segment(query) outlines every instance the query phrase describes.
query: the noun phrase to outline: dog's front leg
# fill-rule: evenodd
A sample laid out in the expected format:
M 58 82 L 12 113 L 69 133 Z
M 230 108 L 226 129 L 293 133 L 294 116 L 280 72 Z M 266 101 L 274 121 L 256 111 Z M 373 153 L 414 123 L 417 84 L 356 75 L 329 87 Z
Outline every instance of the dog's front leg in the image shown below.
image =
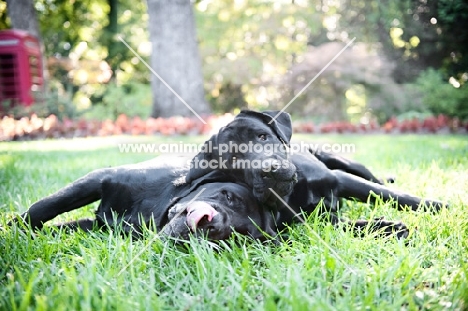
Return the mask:
M 311 152 L 317 159 L 326 165 L 329 169 L 334 170 L 340 170 L 348 173 L 365 179 L 374 183 L 383 184 L 382 180 L 378 178 L 366 167 L 360 163 L 349 159 L 347 159 L 335 154 L 324 152 L 319 152 L 315 153 Z M 389 182 L 393 182 L 393 178 L 389 178 L 385 181 Z
M 41 228 L 44 222 L 52 219 L 60 214 L 76 209 L 91 203 L 100 199 L 102 191 L 101 186 L 102 181 L 108 176 L 108 169 L 101 169 L 92 172 L 79 179 L 47 197 L 36 202 L 25 212 L 20 216 L 23 221 L 29 224 L 34 228 Z
M 421 208 L 429 208 L 431 207 L 437 211 L 446 205 L 441 202 L 433 200 L 428 200 L 424 199 L 386 187 L 386 186 L 371 182 L 359 177 L 335 169 L 333 172 L 337 179 L 337 196 L 340 197 L 350 199 L 356 199 L 362 202 L 367 202 L 368 198 L 373 202 L 376 198 L 375 194 L 380 197 L 385 201 L 390 201 L 392 200 L 398 203 L 398 208 L 403 210 L 406 206 L 414 210 Z

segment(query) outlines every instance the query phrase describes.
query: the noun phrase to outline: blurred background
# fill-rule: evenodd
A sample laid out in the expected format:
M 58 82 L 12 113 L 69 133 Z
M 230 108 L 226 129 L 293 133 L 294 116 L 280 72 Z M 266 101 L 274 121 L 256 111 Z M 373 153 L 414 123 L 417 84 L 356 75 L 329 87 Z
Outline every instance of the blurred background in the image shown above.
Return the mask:
M 401 0 L 391 1 L 337 0 L 291 0 L 287 1 L 249 0 L 148 1 L 128 0 L 1 0 L 0 5 L 0 30 L 21 29 L 38 38 L 43 62 L 42 82 L 31 86 L 35 100 L 25 104 L 3 94 L 1 114 L 19 118 L 33 113 L 42 118 L 54 113 L 60 119 L 115 120 L 120 114 L 141 119 L 177 116 L 193 116 L 192 112 L 152 74 L 144 62 L 150 66 L 200 115 L 219 114 L 238 111 L 242 108 L 259 109 L 281 109 L 296 97 L 287 110 L 295 120 L 306 120 L 315 124 L 345 120 L 356 124 L 384 123 L 395 118 L 424 118 L 441 115 L 464 122 L 468 117 L 468 31 L 468 3 L 463 0 Z M 318 75 L 328 63 L 327 69 Z M 131 51 L 124 42 L 136 52 Z

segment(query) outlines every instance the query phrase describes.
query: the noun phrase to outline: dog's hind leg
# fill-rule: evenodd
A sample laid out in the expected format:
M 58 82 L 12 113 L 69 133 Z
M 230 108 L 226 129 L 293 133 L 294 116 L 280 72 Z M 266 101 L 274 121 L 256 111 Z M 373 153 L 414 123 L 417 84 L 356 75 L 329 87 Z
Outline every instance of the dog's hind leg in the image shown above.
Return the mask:
M 36 202 L 25 212 L 20 216 L 23 221 L 29 224 L 34 228 L 41 228 L 45 222 L 52 219 L 60 214 L 79 208 L 96 201 L 100 199 L 102 190 L 101 185 L 102 181 L 106 178 L 108 170 L 106 169 L 99 169 L 88 174 L 49 196 Z M 17 217 L 15 221 L 19 221 Z
M 86 219 L 82 219 L 75 221 L 73 221 L 56 225 L 57 228 L 62 228 L 66 230 L 70 230 L 74 231 L 80 229 L 86 231 L 91 231 L 91 230 L 99 225 L 96 219 L 84 218 Z

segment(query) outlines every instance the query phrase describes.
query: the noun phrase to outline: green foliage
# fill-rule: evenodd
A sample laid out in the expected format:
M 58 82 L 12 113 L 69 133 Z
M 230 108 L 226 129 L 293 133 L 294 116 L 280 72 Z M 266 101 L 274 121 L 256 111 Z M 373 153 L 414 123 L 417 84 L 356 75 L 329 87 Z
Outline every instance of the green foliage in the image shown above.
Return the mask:
M 29 116 L 34 113 L 39 117 L 46 117 L 52 114 L 56 115 L 61 120 L 65 118 L 74 119 L 81 117 L 94 120 L 116 119 L 118 115 L 125 114 L 129 117 L 138 116 L 143 119 L 148 118 L 151 108 L 151 91 L 150 86 L 146 84 L 132 83 L 121 85 L 114 83 L 110 83 L 97 89 L 93 96 L 92 101 L 100 103 L 91 106 L 86 109 L 79 109 L 72 99 L 72 94 L 56 87 L 47 92 L 45 96 L 40 98 L 36 98 L 36 102 L 30 106 L 17 105 L 12 108 L 6 109 L 7 113 L 18 118 L 25 116 Z M 4 105 L 9 104 L 6 101 Z
M 117 29 L 112 29 L 113 37 L 109 39 L 109 32 L 106 27 L 109 23 L 109 15 L 110 11 L 109 0 L 85 0 L 79 1 L 57 0 L 36 0 L 35 5 L 38 15 L 42 37 L 46 50 L 46 56 L 68 57 L 73 52 L 78 57 L 82 56 L 86 59 L 107 59 L 111 64 L 131 59 L 134 55 L 122 44 L 112 46 L 116 49 L 112 54 L 112 59 L 107 58 L 109 42 L 120 42 L 115 35 L 120 35 L 126 38 L 126 41 L 132 44 L 136 43 L 135 36 L 140 40 L 148 37 L 145 31 L 147 18 L 146 13 L 146 6 L 144 2 L 118 1 L 117 6 L 118 24 Z M 76 49 L 81 42 L 86 43 L 86 49 L 78 51 Z
M 420 72 L 430 67 L 442 70 L 444 78 L 455 77 L 463 83 L 463 75 L 468 67 L 468 35 L 465 30 L 468 26 L 468 3 L 463 0 L 445 0 L 423 1 L 416 0 L 400 1 L 375 1 L 343 0 L 336 3 L 337 10 L 341 17 L 336 32 L 343 31 L 366 42 L 379 42 L 387 56 L 398 64 L 393 75 L 398 83 L 406 83 L 413 82 Z
M 203 62 L 204 78 L 211 91 L 229 85 L 240 85 L 245 96 L 245 100 L 250 107 L 260 106 L 267 107 L 269 103 L 276 99 L 277 87 L 273 85 L 273 92 L 265 91 L 271 84 L 275 84 L 304 53 L 309 43 L 316 44 L 323 43 L 323 39 L 319 40 L 322 27 L 320 13 L 316 7 L 318 1 L 296 3 L 292 2 L 281 2 L 271 3 L 257 0 L 253 1 L 237 2 L 224 0 L 214 2 L 202 1 L 196 5 L 196 18 L 200 52 Z
M 243 237 L 233 238 L 216 246 L 204 241 L 192 240 L 190 244 L 175 245 L 169 241 L 162 241 L 153 232 L 145 231 L 146 238 L 136 241 L 113 232 L 69 233 L 55 230 L 48 226 L 33 237 L 29 233 L 6 225 L 13 215 L 23 211 L 35 201 L 46 196 L 93 169 L 151 159 L 155 154 L 139 154 L 119 153 L 114 138 L 94 138 L 54 141 L 0 143 L 0 228 L 0 310 L 308 310 L 447 310 L 464 310 L 468 304 L 467 287 L 468 215 L 466 211 L 468 176 L 467 142 L 464 137 L 447 135 L 433 136 L 416 135 L 394 136 L 348 136 L 298 135 L 296 139 L 305 141 L 355 143 L 357 153 L 352 157 L 367 164 L 381 176 L 391 171 L 397 178 L 398 187 L 417 195 L 434 197 L 451 203 L 450 209 L 436 213 L 398 211 L 381 202 L 369 206 L 351 202 L 342 208 L 344 216 L 354 219 L 384 216 L 388 219 L 401 220 L 411 228 L 410 237 L 405 241 L 377 238 L 371 234 L 358 239 L 350 233 L 335 229 L 319 216 L 312 214 L 304 225 L 295 225 L 285 231 L 290 237 L 288 241 L 277 246 L 259 243 Z M 59 217 L 52 222 L 57 223 L 83 217 L 92 217 L 97 204 L 93 204 Z M 202 142 L 206 137 L 195 137 L 196 143 Z M 137 137 L 134 142 L 141 142 L 141 138 Z M 154 137 L 146 137 L 154 143 Z
M 102 30 L 106 17 L 107 10 L 105 6 L 106 0 L 100 0 L 96 1 L 92 0 L 75 1 L 57 0 L 38 0 L 34 1 L 38 16 L 42 38 L 46 49 L 46 54 L 67 57 L 81 41 L 87 42 L 89 48 L 95 49 L 100 45 L 96 40 Z
M 419 78 L 416 80 L 416 84 L 422 95 L 422 102 L 424 107 L 434 114 L 443 114 L 452 117 L 457 117 L 463 120 L 468 120 L 468 88 L 466 84 L 456 88 L 449 83 L 443 80 L 443 76 L 438 70 L 430 69 L 421 74 Z
M 295 94 L 284 94 L 281 88 L 286 74 L 294 65 L 302 62 L 308 45 L 316 46 L 329 41 L 339 41 L 348 42 L 353 37 L 362 42 L 373 43 L 378 42 L 388 57 L 397 64 L 393 74 L 397 83 L 413 83 L 415 78 L 428 67 L 439 69 L 445 80 L 452 76 L 463 85 L 467 79 L 468 57 L 468 4 L 465 0 L 407 1 L 374 1 L 352 0 L 327 1 L 313 0 L 289 1 L 236 1 L 220 0 L 216 1 L 195 1 L 196 26 L 206 85 L 209 90 L 207 97 L 216 111 L 230 111 L 245 104 L 252 108 L 271 108 L 284 103 L 284 95 L 291 99 Z M 75 69 L 51 70 L 54 79 L 73 85 L 72 92 L 92 99 L 93 109 L 99 105 L 99 97 L 93 94 L 103 94 L 101 85 L 75 81 L 73 75 L 82 69 L 79 60 L 107 60 L 114 72 L 114 82 L 121 83 L 133 82 L 148 83 L 150 75 L 148 70 L 118 38 L 123 37 L 144 59 L 148 58 L 148 39 L 146 6 L 145 1 L 113 0 L 81 1 L 56 0 L 35 0 L 35 4 L 47 55 L 73 59 Z M 380 95 L 381 99 L 368 107 L 382 120 L 393 114 L 401 113 L 406 105 L 392 103 L 391 95 L 375 92 L 375 97 Z M 306 114 L 310 111 L 303 97 L 298 99 L 293 113 Z M 5 1 L 0 1 L 0 29 L 8 26 Z M 108 111 L 113 117 L 117 108 L 100 107 L 93 112 L 103 118 Z M 330 90 L 331 97 L 336 99 L 335 106 L 344 103 L 343 94 Z M 239 92 L 226 86 L 240 86 L 243 100 L 238 96 Z M 332 105 L 327 97 L 320 106 Z M 457 105 L 446 102 L 451 108 Z M 321 84 L 322 89 L 331 88 Z
M 405 85 L 390 84 L 388 85 L 366 85 L 366 91 L 369 101 L 367 102 L 366 111 L 372 117 L 376 118 L 378 123 L 383 124 L 392 117 L 400 114 L 407 110 L 414 110 L 413 95 L 418 93 L 411 89 L 405 87 Z
M 145 119 L 149 116 L 151 109 L 151 92 L 150 85 L 145 84 L 131 83 L 123 85 L 118 85 L 114 83 L 111 83 L 100 88 L 99 92 L 94 95 L 94 101 L 99 103 L 92 106 L 84 112 L 83 116 L 88 119 L 103 120 L 108 119 L 115 120 L 119 114 L 124 114 L 130 117 L 138 116 Z
M 94 79 L 100 72 L 99 62 L 104 60 L 110 65 L 113 72 L 112 81 L 122 83 L 129 81 L 133 83 L 149 83 L 149 77 L 148 70 L 120 40 L 119 35 L 145 59 L 148 59 L 148 51 L 139 48 L 146 44 L 148 39 L 146 6 L 144 1 L 125 1 L 106 0 L 90 1 L 39 0 L 35 3 L 44 44 L 46 57 L 55 57 L 63 62 L 62 64 L 51 64 L 50 71 L 50 81 L 60 81 L 64 88 L 70 89 L 75 104 L 79 105 L 77 98 L 92 97 L 96 93 L 102 92 L 103 85 Z M 90 114 L 104 119 L 105 112 L 111 112 L 110 119 L 118 109 L 103 107 Z M 113 21 L 113 25 L 109 25 L 109 16 L 118 19 Z M 89 63 L 95 62 L 94 68 L 89 68 Z M 113 4 L 114 11 L 110 12 L 110 4 Z M 112 88 L 110 96 L 117 92 Z M 138 111 L 134 114 L 142 115 L 143 111 Z M 95 105 L 101 104 L 95 101 L 91 103 Z M 116 104 L 105 103 L 107 106 Z M 124 91 L 128 96 L 129 91 Z M 136 105 L 137 109 L 142 106 Z
M 437 0 L 437 12 L 436 16 L 438 23 L 437 23 L 443 32 L 444 38 L 443 42 L 449 55 L 444 58 L 444 63 L 443 68 L 445 77 L 455 76 L 463 84 L 467 79 L 466 74 L 468 66 L 468 35 L 465 30 L 468 26 L 468 3 L 463 0 Z
M 212 91 L 208 90 L 207 94 L 208 100 L 214 113 L 222 113 L 233 112 L 239 109 L 247 108 L 247 103 L 245 100 L 245 96 L 242 90 L 242 85 L 235 85 L 231 83 L 223 84 L 219 89 L 215 87 Z
M 6 5 L 6 0 L 0 0 L 0 30 L 6 29 L 10 28 L 10 20 L 7 14 Z

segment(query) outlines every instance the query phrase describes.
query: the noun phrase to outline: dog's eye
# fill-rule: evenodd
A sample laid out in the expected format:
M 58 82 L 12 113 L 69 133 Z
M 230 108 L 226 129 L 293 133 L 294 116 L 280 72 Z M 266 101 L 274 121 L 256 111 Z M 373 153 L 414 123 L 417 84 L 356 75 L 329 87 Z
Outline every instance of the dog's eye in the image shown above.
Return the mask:
M 229 203 L 232 203 L 232 198 L 229 193 L 225 190 L 222 191 L 222 193 L 226 196 L 226 200 L 227 199 Z
M 259 136 L 258 134 L 258 138 L 262 141 L 265 141 L 267 138 L 266 134 L 261 134 Z

